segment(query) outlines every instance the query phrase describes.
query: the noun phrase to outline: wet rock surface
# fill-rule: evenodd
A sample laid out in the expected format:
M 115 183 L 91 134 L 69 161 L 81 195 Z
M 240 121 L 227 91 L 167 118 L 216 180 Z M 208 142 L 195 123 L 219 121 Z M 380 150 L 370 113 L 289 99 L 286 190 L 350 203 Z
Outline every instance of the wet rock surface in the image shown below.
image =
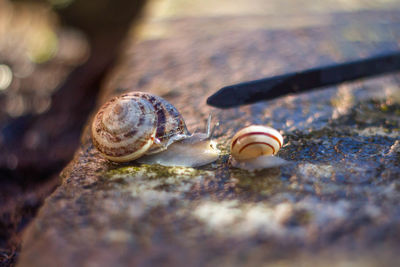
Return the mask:
M 203 266 L 272 263 L 286 265 L 303 264 L 338 265 L 349 262 L 358 265 L 394 264 L 398 259 L 397 251 L 400 245 L 400 180 L 400 91 L 398 74 L 342 85 L 311 93 L 287 97 L 228 110 L 219 110 L 206 106 L 205 99 L 219 87 L 237 82 L 397 49 L 399 44 L 400 15 L 393 11 L 372 11 L 366 12 L 331 14 L 329 25 L 276 30 L 260 26 L 253 29 L 221 28 L 208 32 L 216 20 L 191 18 L 163 22 L 176 32 L 163 37 L 128 42 L 117 66 L 104 83 L 99 105 L 112 96 L 130 90 L 148 91 L 164 97 L 180 110 L 190 131 L 204 131 L 206 118 L 211 111 L 219 124 L 215 136 L 222 153 L 219 161 L 200 168 L 165 167 L 156 165 L 116 164 L 105 160 L 92 145 L 87 126 L 82 137 L 82 143 L 73 160 L 62 172 L 62 184 L 47 200 L 25 235 L 19 266 L 55 266 L 178 265 Z M 289 161 L 289 165 L 252 173 L 230 167 L 228 145 L 230 139 L 237 130 L 249 124 L 265 124 L 281 130 L 286 144 L 277 155 Z M 252 18 L 241 17 L 243 21 L 252 22 Z

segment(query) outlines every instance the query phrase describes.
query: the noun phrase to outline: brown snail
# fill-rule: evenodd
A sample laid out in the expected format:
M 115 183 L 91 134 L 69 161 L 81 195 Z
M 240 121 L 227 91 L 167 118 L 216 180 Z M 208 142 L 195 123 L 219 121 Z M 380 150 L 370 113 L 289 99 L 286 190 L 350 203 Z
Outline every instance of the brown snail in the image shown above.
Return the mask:
M 202 133 L 190 134 L 181 115 L 175 107 L 164 99 L 158 96 L 142 92 L 129 92 L 113 98 L 101 107 L 95 117 L 92 124 L 92 138 L 94 146 L 109 160 L 117 162 L 126 162 L 138 159 L 144 163 L 156 163 L 169 166 L 200 166 L 215 161 L 218 157 L 218 152 L 211 140 L 210 118 L 208 124 L 207 133 Z
M 283 137 L 278 131 L 270 127 L 259 125 L 252 125 L 239 130 L 232 139 L 230 149 L 231 147 L 231 152 L 232 158 L 231 162 L 232 166 L 248 170 L 252 170 L 276 167 L 284 164 L 287 162 L 280 158 L 274 156 L 283 145 Z

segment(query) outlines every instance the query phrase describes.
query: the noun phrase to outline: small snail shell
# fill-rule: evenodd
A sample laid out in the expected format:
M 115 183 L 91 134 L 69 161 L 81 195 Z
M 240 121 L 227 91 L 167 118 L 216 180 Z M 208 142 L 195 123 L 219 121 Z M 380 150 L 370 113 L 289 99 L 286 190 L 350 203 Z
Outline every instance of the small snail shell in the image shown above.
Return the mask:
M 103 105 L 95 116 L 92 126 L 92 138 L 94 146 L 109 160 L 117 162 L 128 162 L 143 157 L 142 163 L 159 164 L 169 166 L 186 166 L 191 167 L 203 165 L 215 161 L 218 157 L 219 152 L 213 145 L 209 134 L 190 134 L 181 115 L 174 106 L 162 98 L 154 95 L 142 92 L 131 92 L 115 97 Z M 207 132 L 209 133 L 211 117 L 209 120 Z
M 165 100 L 160 97 L 146 93 L 140 92 L 131 92 L 114 98 L 103 105 L 95 116 L 92 126 L 92 140 L 97 149 L 107 158 L 113 161 L 120 162 L 130 161 L 138 158 L 145 154 L 156 153 L 165 149 L 173 142 L 183 139 L 189 135 L 182 117 L 175 107 Z
M 233 136 L 231 143 L 231 154 L 233 158 L 231 162 L 234 167 L 238 167 L 244 169 L 251 170 L 267 168 L 283 165 L 286 161 L 274 156 L 283 145 L 283 137 L 278 131 L 270 127 L 258 125 L 252 125 L 242 129 Z
M 231 153 L 234 158 L 240 160 L 244 160 L 248 159 L 255 158 L 262 155 L 275 155 L 282 146 L 283 142 L 283 138 L 281 134 L 276 130 L 272 128 L 259 125 L 252 125 L 242 129 L 236 133 L 232 140 L 231 145 Z

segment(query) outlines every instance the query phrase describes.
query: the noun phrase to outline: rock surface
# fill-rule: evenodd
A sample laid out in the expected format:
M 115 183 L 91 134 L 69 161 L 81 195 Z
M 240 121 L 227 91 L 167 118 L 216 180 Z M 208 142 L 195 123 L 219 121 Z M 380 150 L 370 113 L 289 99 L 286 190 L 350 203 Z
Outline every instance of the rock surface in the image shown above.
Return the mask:
M 145 36 L 138 41 L 128 40 L 117 66 L 104 83 L 99 105 L 114 95 L 129 90 L 148 91 L 166 98 L 180 110 L 191 131 L 203 131 L 208 114 L 212 111 L 215 121 L 221 122 L 214 135 L 223 153 L 217 162 L 200 168 L 165 167 L 136 164 L 114 164 L 104 159 L 92 145 L 87 127 L 82 136 L 82 143 L 74 159 L 62 173 L 63 182 L 47 200 L 25 235 L 19 266 L 114 266 L 139 265 L 231 266 L 247 264 L 253 266 L 268 263 L 287 265 L 330 265 L 353 264 L 363 266 L 374 266 L 399 262 L 397 252 L 400 245 L 400 131 L 400 91 L 398 74 L 338 86 L 307 94 L 283 97 L 275 100 L 228 110 L 216 110 L 205 105 L 206 98 L 220 87 L 237 82 L 398 49 L 400 41 L 400 16 L 398 11 L 369 11 L 331 13 L 272 16 L 272 22 L 260 16 L 191 17 L 150 21 L 144 25 L 150 29 L 169 29 L 158 35 Z M 238 129 L 253 123 L 269 125 L 282 131 L 286 144 L 279 153 L 280 157 L 290 161 L 289 165 L 253 173 L 231 168 L 229 164 L 228 142 Z M 286 22 L 284 29 L 275 29 L 279 22 Z

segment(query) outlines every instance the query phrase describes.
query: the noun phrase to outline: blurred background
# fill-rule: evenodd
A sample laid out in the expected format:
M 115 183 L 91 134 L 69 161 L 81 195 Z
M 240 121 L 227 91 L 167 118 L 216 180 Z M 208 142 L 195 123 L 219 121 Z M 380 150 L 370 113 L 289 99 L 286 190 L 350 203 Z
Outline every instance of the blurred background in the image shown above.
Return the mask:
M 59 182 L 58 176 L 63 167 L 70 161 L 78 144 L 82 128 L 94 104 L 99 88 L 99 82 L 103 76 L 112 66 L 121 42 L 134 18 L 136 18 L 143 6 L 145 0 L 106 0 L 90 1 L 80 0 L 16 1 L 0 0 L 0 230 L 0 266 L 10 266 L 14 264 L 19 250 L 21 232 L 34 215 L 46 196 L 54 190 Z
M 335 50 L 329 45 L 318 47 L 328 54 L 325 61 L 339 60 L 357 54 L 352 48 L 366 43 L 377 47 L 376 51 L 382 52 L 399 48 L 399 33 L 387 26 L 396 24 L 398 29 L 400 2 L 395 0 L 327 0 L 323 1 L 303 0 L 223 0 L 217 1 L 151 0 L 44 0 L 20 1 L 0 0 L 0 266 L 13 266 L 17 260 L 21 241 L 21 232 L 34 216 L 43 201 L 58 185 L 60 172 L 72 158 L 77 147 L 82 129 L 95 103 L 101 82 L 108 71 L 112 69 L 118 58 L 118 51 L 123 45 L 128 34 L 139 40 L 150 40 L 169 36 L 178 37 L 188 31 L 194 32 L 200 24 L 202 30 L 212 35 L 223 29 L 252 29 L 260 27 L 276 30 L 292 28 L 325 26 L 337 23 L 331 14 L 361 14 L 365 18 L 372 14 L 374 21 L 374 35 L 362 35 L 363 28 L 372 26 L 364 23 L 348 25 L 343 34 L 352 45 L 348 49 L 340 47 Z M 299 51 L 282 51 L 303 61 L 308 59 Z M 164 24 L 165 19 L 177 25 L 181 32 L 174 32 Z M 186 17 L 202 18 L 187 25 Z M 345 46 L 346 42 L 339 42 L 339 46 Z M 274 67 L 280 70 L 278 61 Z M 300 41 L 302 32 L 298 32 Z M 237 79 L 243 77 L 227 77 Z M 214 22 L 201 24 L 205 21 Z M 374 13 L 367 12 L 374 9 Z

